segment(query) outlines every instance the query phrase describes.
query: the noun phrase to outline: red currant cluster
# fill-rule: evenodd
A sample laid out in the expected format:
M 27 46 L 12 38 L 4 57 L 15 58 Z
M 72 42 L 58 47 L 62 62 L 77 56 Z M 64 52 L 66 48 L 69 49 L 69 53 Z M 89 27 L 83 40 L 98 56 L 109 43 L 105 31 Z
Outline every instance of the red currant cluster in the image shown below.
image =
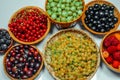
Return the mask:
M 9 26 L 10 30 L 14 35 L 17 39 L 18 39 L 25 42 L 32 42 L 37 40 L 41 38 L 45 33 L 47 29 L 47 15 L 46 17 L 43 13 L 42 15 L 39 9 L 29 8 L 27 9 L 25 9 L 21 11 L 13 18 L 8 26 Z

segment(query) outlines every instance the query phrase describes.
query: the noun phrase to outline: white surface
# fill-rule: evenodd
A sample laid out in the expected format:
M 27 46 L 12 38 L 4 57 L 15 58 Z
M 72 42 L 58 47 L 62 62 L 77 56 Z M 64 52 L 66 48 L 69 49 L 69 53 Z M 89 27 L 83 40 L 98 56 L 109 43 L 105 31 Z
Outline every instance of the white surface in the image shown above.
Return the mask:
M 0 28 L 5 28 L 7 29 L 8 22 L 12 14 L 17 10 L 22 7 L 26 6 L 30 6 L 30 5 L 34 6 L 38 6 L 42 8 L 43 10 L 45 5 L 45 0 L 0 0 Z M 106 67 L 102 61 L 101 62 L 100 66 L 97 72 L 93 78 L 92 80 L 120 80 L 120 74 L 115 73 L 110 70 Z M 46 69 L 45 67 L 40 74 L 35 80 L 55 80 L 52 77 Z M 42 42 L 40 42 L 37 46 L 42 53 L 43 51 L 43 46 L 45 45 L 46 41 L 50 36 L 58 31 L 56 28 L 57 27 L 51 26 L 52 27 L 49 34 L 48 35 Z M 3 68 L 3 59 L 4 55 L 0 55 L 0 80 L 10 80 L 5 74 Z M 99 47 L 100 45 L 101 39 L 104 37 L 99 37 L 94 35 L 90 33 L 90 34 L 95 41 L 98 45 Z M 108 0 L 111 2 L 119 9 L 120 12 L 120 0 Z M 78 24 L 73 28 L 81 29 L 80 25 Z M 90 1 L 92 0 L 85 0 L 85 4 L 86 3 Z M 87 32 L 84 28 L 83 30 Z M 119 27 L 118 29 L 120 29 Z

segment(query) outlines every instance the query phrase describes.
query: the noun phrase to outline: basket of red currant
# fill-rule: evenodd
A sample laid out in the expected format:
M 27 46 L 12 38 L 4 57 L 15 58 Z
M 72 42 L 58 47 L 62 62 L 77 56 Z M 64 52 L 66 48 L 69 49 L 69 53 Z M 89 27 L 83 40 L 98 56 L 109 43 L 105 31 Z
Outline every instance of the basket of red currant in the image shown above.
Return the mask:
M 108 34 L 104 37 L 102 42 L 101 45 L 100 49 L 101 55 L 102 58 L 105 64 L 112 70 L 116 72 L 120 73 L 120 31 L 118 30 L 113 32 L 112 32 Z
M 13 40 L 10 36 L 8 31 L 6 29 L 2 29 L 1 27 L 0 32 L 0 54 L 4 54 L 13 44 Z
M 82 22 L 85 28 L 89 31 L 94 34 L 103 35 L 104 35 L 111 31 L 114 31 L 118 28 L 119 24 L 119 19 L 120 21 L 119 16 L 120 15 L 118 10 L 112 3 L 105 1 L 101 0 L 101 1 L 99 0 L 97 1 L 93 1 L 89 3 L 85 6 L 85 10 L 83 15 L 82 18 Z
M 16 12 L 13 15 L 10 19 L 8 26 L 11 37 L 17 42 L 24 44 L 35 44 L 39 42 L 45 38 L 48 33 L 50 29 L 50 22 L 46 15 L 46 14 L 41 8 L 34 6 L 26 6 L 28 7 L 24 7 L 20 9 Z
M 33 80 L 35 79 L 38 74 L 39 76 L 39 74 L 42 69 L 43 65 L 43 61 L 42 54 L 36 47 L 29 45 L 19 45 L 21 44 L 13 46 L 12 46 L 6 53 L 4 57 L 3 63 L 4 65 L 4 70 L 8 77 L 12 80 Z

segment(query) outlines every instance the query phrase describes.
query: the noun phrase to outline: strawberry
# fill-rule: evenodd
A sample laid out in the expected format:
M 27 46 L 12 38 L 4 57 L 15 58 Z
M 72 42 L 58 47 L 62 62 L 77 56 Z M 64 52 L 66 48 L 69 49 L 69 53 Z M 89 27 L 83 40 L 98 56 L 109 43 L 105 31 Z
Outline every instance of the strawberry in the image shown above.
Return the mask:
M 117 51 L 117 47 L 115 46 L 111 46 L 107 48 L 108 53 L 111 53 L 109 54 L 113 53 Z
M 120 61 L 120 51 L 115 52 L 113 54 L 113 58 L 116 60 Z
M 117 46 L 117 50 L 120 50 L 120 42 Z
M 106 58 L 106 60 L 110 65 L 113 61 L 113 58 L 110 56 Z
M 118 69 L 118 68 L 120 64 L 120 62 L 115 60 L 115 62 L 114 60 L 112 65 L 113 67 Z

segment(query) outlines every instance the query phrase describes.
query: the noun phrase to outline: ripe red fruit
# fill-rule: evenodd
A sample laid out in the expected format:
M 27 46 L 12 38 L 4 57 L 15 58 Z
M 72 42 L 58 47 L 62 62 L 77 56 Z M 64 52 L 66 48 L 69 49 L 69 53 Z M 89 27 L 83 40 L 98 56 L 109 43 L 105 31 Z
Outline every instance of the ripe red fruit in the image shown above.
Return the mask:
M 120 64 L 120 62 L 118 61 L 113 61 L 112 67 L 113 65 L 113 67 L 118 69 L 118 68 Z
M 117 51 L 117 47 L 115 46 L 111 46 L 107 48 L 108 53 L 112 54 L 113 53 Z
M 120 51 L 118 51 L 119 52 L 115 52 L 113 55 L 113 58 L 116 60 L 120 61 Z
M 108 47 L 112 45 L 113 46 L 117 46 L 120 42 L 115 36 L 111 36 L 107 37 L 104 41 L 105 42 L 103 42 L 105 47 Z
M 120 44 L 117 45 L 117 50 L 120 50 Z
M 106 58 L 106 60 L 110 65 L 113 61 L 113 58 L 110 56 Z

